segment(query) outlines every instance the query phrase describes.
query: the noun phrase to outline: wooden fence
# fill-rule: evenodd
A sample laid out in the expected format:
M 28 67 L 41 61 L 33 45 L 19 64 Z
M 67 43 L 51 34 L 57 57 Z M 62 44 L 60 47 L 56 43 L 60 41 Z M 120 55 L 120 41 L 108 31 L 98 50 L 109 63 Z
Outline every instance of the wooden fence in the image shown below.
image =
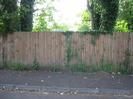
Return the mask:
M 131 65 L 129 66 L 133 67 L 133 33 L 115 33 L 112 35 L 100 35 L 99 37 L 88 34 L 84 35 L 80 33 L 68 33 L 60 32 L 58 33 L 54 32 L 34 33 L 21 32 L 19 33 L 15 33 L 11 35 L 10 35 L 5 39 L 1 37 L 0 40 L 0 62 L 1 64 L 5 62 L 8 63 L 12 62 L 13 63 L 21 63 L 28 64 L 29 66 L 34 63 L 33 62 L 35 59 L 42 67 L 49 66 L 59 66 L 62 68 L 66 66 L 67 65 L 73 65 L 84 64 L 89 67 L 90 66 L 100 66 L 104 64 L 123 65 L 121 64 L 127 65 Z

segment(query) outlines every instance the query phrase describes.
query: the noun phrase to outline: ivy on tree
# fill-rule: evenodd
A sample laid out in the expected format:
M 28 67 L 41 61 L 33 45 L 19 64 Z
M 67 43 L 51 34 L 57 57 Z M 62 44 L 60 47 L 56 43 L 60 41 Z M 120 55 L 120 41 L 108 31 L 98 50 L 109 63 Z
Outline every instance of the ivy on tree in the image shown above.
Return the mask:
M 105 0 L 87 0 L 87 7 L 91 14 L 92 25 L 92 29 L 95 30 L 105 31 L 109 32 L 114 30 L 115 23 L 117 18 L 118 14 L 119 0 L 107 0 L 109 1 Z

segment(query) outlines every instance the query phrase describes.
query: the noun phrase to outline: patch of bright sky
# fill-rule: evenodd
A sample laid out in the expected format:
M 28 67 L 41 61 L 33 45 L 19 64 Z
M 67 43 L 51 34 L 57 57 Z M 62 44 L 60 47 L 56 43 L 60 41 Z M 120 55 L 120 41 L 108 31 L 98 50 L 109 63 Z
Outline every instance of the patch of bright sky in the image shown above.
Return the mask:
M 87 6 L 87 1 L 85 0 L 55 0 L 54 6 L 55 6 L 56 11 L 54 15 L 55 20 L 59 23 L 61 24 L 65 24 L 69 26 L 71 30 L 76 30 L 76 29 L 75 25 L 81 22 L 81 16 L 83 11 L 86 10 Z
M 81 18 L 83 17 L 81 17 L 84 10 L 86 10 L 87 6 L 87 0 L 52 0 L 55 2 L 52 4 L 50 4 L 54 6 L 56 10 L 53 15 L 56 22 L 60 24 L 64 24 L 70 27 L 70 30 L 76 30 L 76 25 L 80 23 L 81 23 Z M 42 4 L 37 4 L 35 7 L 35 9 L 39 8 L 40 9 L 45 9 L 45 8 L 47 4 L 41 3 Z M 36 16 L 34 16 L 34 24 L 37 22 L 35 22 L 36 20 Z M 37 16 L 37 13 L 41 13 L 38 11 L 36 13 Z M 48 4 L 49 0 L 47 2 Z

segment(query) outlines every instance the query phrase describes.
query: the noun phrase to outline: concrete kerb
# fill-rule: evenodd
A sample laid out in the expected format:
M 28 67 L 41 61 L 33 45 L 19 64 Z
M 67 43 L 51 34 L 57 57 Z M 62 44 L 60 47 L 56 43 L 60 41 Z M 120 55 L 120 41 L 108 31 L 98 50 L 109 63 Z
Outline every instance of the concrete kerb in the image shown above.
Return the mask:
M 119 89 L 110 89 L 94 88 L 70 88 L 58 87 L 54 86 L 56 87 L 40 86 L 36 86 L 22 85 L 6 84 L 0 84 L 0 90 L 7 91 L 15 91 L 26 92 L 31 93 L 29 92 L 40 93 L 45 93 L 58 94 L 62 94 L 60 95 L 64 94 L 79 95 L 88 95 L 92 94 L 99 95 L 110 95 L 121 96 L 126 96 L 124 95 L 132 96 L 133 98 L 133 90 Z

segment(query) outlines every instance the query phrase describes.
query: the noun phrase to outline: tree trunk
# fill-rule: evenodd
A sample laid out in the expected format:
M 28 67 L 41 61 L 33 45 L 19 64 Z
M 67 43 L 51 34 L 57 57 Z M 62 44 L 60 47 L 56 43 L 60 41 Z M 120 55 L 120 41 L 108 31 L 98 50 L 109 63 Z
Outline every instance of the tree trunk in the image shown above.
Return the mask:
M 100 22 L 101 16 L 99 13 L 91 13 L 92 19 L 92 29 L 95 30 L 99 30 L 100 26 Z
M 133 29 L 133 18 L 131 19 L 127 22 L 128 24 L 127 23 L 129 31 L 131 31 L 132 33 Z
M 101 1 L 101 5 L 103 6 L 102 16 L 101 19 L 101 23 L 100 30 L 103 31 L 113 31 L 114 29 L 114 28 L 118 14 L 118 12 L 119 0 L 108 0 L 110 1 L 104 0 L 99 0 Z
M 21 31 L 32 31 L 33 23 L 33 12 L 34 8 L 33 10 L 34 2 L 34 0 L 21 0 L 21 5 L 20 3 L 21 7 L 21 19 L 20 17 L 21 25 Z
M 95 7 L 96 7 L 93 0 L 92 1 L 91 5 L 89 1 L 90 0 L 87 0 L 87 7 L 90 12 L 91 16 L 91 22 L 92 30 L 99 30 L 100 26 L 101 14 L 100 13 L 95 11 Z
M 112 31 L 113 31 L 117 17 L 118 13 L 119 0 L 107 0 L 109 1 L 105 0 L 91 0 L 91 4 L 90 5 L 90 0 L 87 0 L 87 5 L 89 12 L 90 10 L 91 15 L 92 25 L 92 29 L 94 30 L 109 31 L 107 32 Z M 101 9 L 99 10 L 97 10 L 98 6 L 101 6 Z

